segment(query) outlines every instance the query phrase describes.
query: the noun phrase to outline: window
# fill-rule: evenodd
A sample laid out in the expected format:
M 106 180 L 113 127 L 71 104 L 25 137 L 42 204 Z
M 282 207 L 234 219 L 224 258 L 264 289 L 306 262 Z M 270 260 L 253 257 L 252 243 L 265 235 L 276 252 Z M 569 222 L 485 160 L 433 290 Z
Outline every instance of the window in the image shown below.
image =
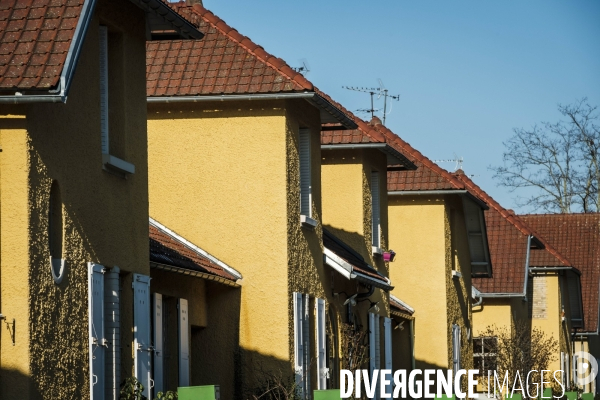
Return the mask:
M 125 82 L 123 74 L 124 62 L 123 40 L 121 34 L 109 32 L 106 26 L 100 25 L 99 30 L 99 57 L 100 79 L 100 121 L 102 161 L 106 170 L 123 175 L 135 173 L 135 167 L 131 164 L 118 157 L 124 157 L 125 149 L 125 103 L 124 99 L 125 93 Z
M 497 337 L 480 337 L 473 339 L 473 346 L 474 368 L 480 370 L 480 374 L 486 376 L 488 369 L 492 371 L 496 370 L 496 359 Z
M 310 149 L 311 145 L 310 136 L 310 130 L 305 128 L 300 128 L 299 133 L 299 147 L 300 169 L 300 205 L 301 223 L 306 226 L 314 228 L 318 224 L 312 217 L 312 204 L 311 153 Z
M 374 249 L 374 253 L 380 254 L 381 250 L 379 249 L 381 241 L 380 238 L 381 229 L 380 228 L 380 188 L 379 173 L 376 171 L 371 171 L 371 192 L 372 214 L 371 218 L 372 222 L 372 245 Z
M 57 182 L 53 180 L 50 191 L 48 221 L 48 242 L 50 253 L 51 272 L 54 280 L 57 284 L 61 282 L 64 276 L 65 268 L 65 264 L 63 256 L 63 251 L 64 231 L 63 226 L 64 222 L 63 213 L 63 207 L 60 190 Z
M 308 399 L 311 392 L 310 377 L 310 365 L 311 361 L 309 327 L 310 311 L 310 296 L 301 293 L 293 292 L 294 312 L 294 349 L 295 371 L 295 380 L 299 399 Z

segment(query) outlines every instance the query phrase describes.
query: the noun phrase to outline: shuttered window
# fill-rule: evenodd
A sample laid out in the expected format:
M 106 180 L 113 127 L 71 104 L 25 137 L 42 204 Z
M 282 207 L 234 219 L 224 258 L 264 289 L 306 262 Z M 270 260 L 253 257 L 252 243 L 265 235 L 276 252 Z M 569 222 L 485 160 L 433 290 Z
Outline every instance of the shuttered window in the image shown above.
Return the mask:
M 120 322 L 120 280 L 118 267 L 113 267 L 104 274 L 104 311 L 105 333 L 107 341 L 105 352 L 105 372 L 106 390 L 107 398 L 115 400 L 119 399 L 119 395 L 121 379 L 121 369 Z
M 104 273 L 105 271 L 104 266 L 92 263 L 88 263 L 89 273 L 88 282 L 89 332 L 90 386 L 91 400 L 105 400 L 105 346 L 106 342 L 104 328 Z
M 150 277 L 139 274 L 133 274 L 134 308 L 134 347 L 135 377 L 141 382 L 144 387 L 143 395 L 149 398 L 152 386 L 150 360 L 151 350 L 152 352 L 150 337 L 150 309 L 151 305 L 150 298 Z
M 380 247 L 380 187 L 379 174 L 376 170 L 371 173 L 371 192 L 372 214 L 372 245 L 375 247 Z
M 308 399 L 311 392 L 310 375 L 310 362 L 311 360 L 309 326 L 310 310 L 309 305 L 310 301 L 310 297 L 297 292 L 293 292 L 294 312 L 294 340 L 295 378 L 298 396 L 302 399 Z
M 310 136 L 310 129 L 299 129 L 299 147 L 300 169 L 300 214 L 308 217 L 312 217 L 312 208 L 311 206 L 312 200 L 311 167 Z
M 316 299 L 315 303 L 316 319 L 316 335 L 317 357 L 318 390 L 322 390 L 326 389 L 326 384 L 329 372 L 326 366 L 326 334 L 325 301 L 324 299 Z
M 452 329 L 452 336 L 453 366 L 453 370 L 455 375 L 461 367 L 461 362 L 460 358 L 461 352 L 461 329 L 459 325 L 453 324 Z
M 466 227 L 468 234 L 468 239 L 471 261 L 471 268 L 473 276 L 487 276 L 490 271 L 488 248 L 485 227 L 485 223 L 483 211 L 479 205 L 470 200 L 464 199 L 463 201 Z
M 190 386 L 190 359 L 189 326 L 188 305 L 188 301 L 185 299 L 179 299 L 178 303 L 179 315 L 178 323 L 179 339 L 179 387 Z
M 164 392 L 164 374 L 163 325 L 163 302 L 162 295 L 158 293 L 153 293 L 153 343 L 154 347 L 153 362 L 153 369 L 154 391 L 155 393 Z
M 385 369 L 392 371 L 392 321 L 390 318 L 384 317 L 384 339 Z M 391 385 L 392 376 L 388 376 L 387 378 L 390 379 L 390 383 L 386 387 L 386 393 L 392 395 L 392 383 Z
M 369 313 L 369 352 L 370 362 L 369 367 L 371 376 L 372 378 L 375 369 L 380 370 L 380 326 L 379 315 L 371 313 Z M 378 378 L 376 388 L 374 400 L 375 399 L 379 400 L 380 396 L 379 384 L 379 380 Z
M 106 26 L 99 26 L 99 45 L 100 89 L 100 121 L 102 154 L 109 154 L 109 140 L 108 103 L 108 31 Z

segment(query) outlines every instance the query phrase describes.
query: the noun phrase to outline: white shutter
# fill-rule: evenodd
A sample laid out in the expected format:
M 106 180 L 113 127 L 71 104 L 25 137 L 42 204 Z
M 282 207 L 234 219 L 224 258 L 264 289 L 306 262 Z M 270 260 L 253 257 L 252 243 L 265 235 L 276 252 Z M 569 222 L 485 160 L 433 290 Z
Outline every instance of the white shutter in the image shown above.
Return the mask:
M 155 393 L 164 392 L 164 385 L 163 381 L 164 367 L 163 338 L 163 306 L 162 295 L 158 293 L 154 293 L 153 298 L 153 321 L 154 329 L 153 342 L 154 346 L 153 371 L 154 389 Z
M 326 366 L 326 337 L 325 314 L 325 300 L 321 299 L 316 299 L 315 303 L 316 319 L 316 336 L 317 358 L 318 390 L 326 390 L 326 382 L 329 372 Z
M 310 129 L 299 129 L 299 147 L 300 169 L 300 214 L 310 217 L 312 209 L 311 205 L 312 201 L 311 172 L 310 132 Z
M 453 371 L 455 375 L 461 367 L 460 365 L 461 343 L 461 330 L 459 325 L 453 324 L 452 329 L 452 335 L 453 357 Z
M 384 320 L 384 342 L 385 350 L 384 348 L 385 354 L 385 369 L 392 371 L 392 319 L 385 317 Z M 390 382 L 386 388 L 386 393 L 392 395 L 392 383 Z
M 102 154 L 109 154 L 109 143 L 108 120 L 108 34 L 106 26 L 99 26 L 99 47 L 100 87 L 100 118 L 101 138 Z
M 118 267 L 113 267 L 104 274 L 104 298 L 105 308 L 104 312 L 105 318 L 105 332 L 107 343 L 105 364 L 106 398 L 113 400 L 118 400 L 120 395 L 121 373 L 120 375 L 121 359 L 120 334 L 120 280 Z
M 179 299 L 178 307 L 179 309 L 179 321 L 178 325 L 179 333 L 179 386 L 182 387 L 190 386 L 190 359 L 189 326 L 188 305 L 188 301 L 185 299 Z
M 371 173 L 371 189 L 372 211 L 372 245 L 376 247 L 380 247 L 380 189 L 379 174 L 376 170 Z
M 293 293 L 294 321 L 294 347 L 295 351 L 294 355 L 295 363 L 295 381 L 299 397 L 304 399 L 304 357 L 303 324 L 303 297 L 301 293 L 295 292 Z
M 369 352 L 370 362 L 369 366 L 370 372 L 370 376 L 373 377 L 373 374 L 376 369 L 380 369 L 380 342 L 379 315 L 373 313 L 369 313 Z M 375 399 L 379 399 L 380 394 L 379 389 L 379 378 L 377 381 L 375 396 Z
M 150 322 L 150 310 L 151 306 L 150 299 L 150 277 L 138 274 L 133 274 L 134 306 L 134 347 L 135 377 L 141 382 L 144 387 L 143 395 L 147 397 L 151 397 L 152 381 L 151 377 L 150 358 L 151 349 L 150 333 L 151 329 Z
M 303 318 L 303 324 L 302 322 L 303 330 L 304 352 L 304 383 L 305 397 L 310 399 L 311 389 L 311 375 L 310 366 L 311 362 L 310 341 L 310 326 L 309 322 L 310 314 L 310 304 L 309 306 L 310 299 L 309 295 L 304 294 L 303 297 L 304 301 Z
M 90 376 L 90 400 L 105 400 L 105 350 L 106 342 L 104 332 L 104 273 L 105 271 L 104 266 L 92 263 L 88 263 L 89 277 L 88 276 L 89 338 Z

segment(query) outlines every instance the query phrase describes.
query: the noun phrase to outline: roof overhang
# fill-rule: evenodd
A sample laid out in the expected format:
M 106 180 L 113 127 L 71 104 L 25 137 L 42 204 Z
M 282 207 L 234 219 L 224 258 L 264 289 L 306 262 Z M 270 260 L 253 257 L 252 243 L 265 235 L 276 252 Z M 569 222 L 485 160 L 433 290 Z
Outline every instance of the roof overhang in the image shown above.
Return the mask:
M 403 170 L 413 170 L 417 169 L 417 166 L 401 153 L 387 143 L 358 143 L 354 144 L 348 143 L 343 143 L 339 144 L 329 144 L 321 145 L 321 150 L 342 150 L 365 149 L 376 149 L 384 153 L 387 157 L 387 165 L 396 165 L 400 164 L 404 166 Z
M 129 0 L 139 7 L 146 11 L 148 28 L 150 32 L 157 31 L 175 31 L 183 39 L 201 39 L 205 35 L 197 29 L 194 25 L 178 13 L 162 0 Z
M 156 269 L 165 271 L 184 275 L 203 279 L 220 283 L 228 286 L 235 287 L 240 287 L 241 285 L 236 282 L 226 278 L 204 272 L 191 270 L 186 268 L 177 267 L 159 263 L 154 262 L 150 262 L 150 266 L 152 269 Z
M 320 110 L 321 123 L 333 123 L 340 124 L 345 129 L 356 129 L 357 125 L 345 114 L 315 92 L 296 92 L 292 93 L 268 93 L 246 94 L 222 94 L 208 95 L 186 96 L 153 96 L 147 97 L 147 103 L 188 103 L 211 102 L 240 101 L 258 101 L 300 99 L 304 99 Z
M 355 270 L 354 266 L 335 254 L 333 251 L 325 247 L 324 250 L 324 262 L 335 270 L 347 279 L 351 280 L 354 279 L 362 283 L 388 291 L 392 290 L 393 288 L 389 279 L 383 276 L 379 279 L 370 276 Z
M 410 195 L 461 195 L 466 197 L 470 200 L 478 204 L 481 209 L 486 211 L 490 207 L 483 201 L 476 196 L 471 193 L 467 190 L 463 189 L 449 189 L 441 190 L 417 190 L 395 191 L 388 191 L 388 196 L 403 195 L 407 196 Z
M 40 90 L 32 90 L 27 93 L 16 90 L 14 95 L 0 95 L 0 104 L 62 103 L 66 103 L 69 91 L 89 25 L 92 19 L 97 0 L 86 0 L 83 5 L 64 64 L 58 86 L 46 91 Z M 201 39 L 204 35 L 195 26 L 186 20 L 174 10 L 161 0 L 129 0 L 146 11 L 151 30 L 153 23 L 161 23 L 171 29 L 175 29 L 183 38 L 194 38 Z

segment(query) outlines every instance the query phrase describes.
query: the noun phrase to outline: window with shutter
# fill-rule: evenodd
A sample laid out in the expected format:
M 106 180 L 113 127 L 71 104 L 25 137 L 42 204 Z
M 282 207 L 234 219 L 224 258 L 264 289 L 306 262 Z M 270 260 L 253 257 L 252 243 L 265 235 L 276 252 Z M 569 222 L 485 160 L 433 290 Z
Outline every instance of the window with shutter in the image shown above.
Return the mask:
M 190 375 L 190 359 L 189 355 L 190 351 L 189 334 L 188 300 L 184 299 L 179 299 L 178 305 L 179 313 L 178 327 L 179 333 L 179 386 L 184 387 L 190 385 L 189 379 Z
M 126 127 L 123 121 L 126 120 L 124 102 L 124 88 L 126 84 L 122 70 L 124 65 L 123 40 L 121 33 L 109 32 L 107 26 L 99 25 L 99 72 L 100 94 L 100 125 L 102 162 L 105 169 L 119 175 L 134 174 L 135 166 L 117 157 L 124 157 L 125 147 L 125 135 Z M 111 114 L 117 118 L 108 118 Z
M 308 218 L 312 217 L 312 209 L 311 205 L 312 201 L 311 170 L 310 134 L 310 129 L 299 129 L 299 146 L 300 168 L 300 213 Z
M 472 201 L 465 199 L 463 201 L 463 208 L 465 215 L 465 223 L 468 234 L 468 240 L 471 262 L 471 271 L 473 276 L 487 276 L 490 272 L 490 263 L 483 211 L 479 205 Z
M 385 369 L 392 370 L 392 321 L 390 318 L 384 317 L 384 339 Z M 392 395 L 392 386 L 391 381 L 386 387 L 386 393 Z M 391 376 L 387 376 L 388 379 L 393 380 Z
M 104 278 L 105 268 L 100 264 L 88 263 L 89 275 L 88 281 L 89 333 L 90 385 L 91 400 L 104 400 L 105 396 L 105 350 L 106 342 L 104 328 Z
M 296 292 L 293 293 L 294 323 L 294 346 L 295 378 L 298 395 L 302 400 L 305 396 L 304 387 L 304 348 L 303 331 L 304 333 L 303 324 L 304 317 L 303 308 L 303 294 Z
M 158 293 L 153 293 L 153 343 L 154 350 L 153 361 L 153 371 L 154 389 L 155 393 L 164 392 L 164 363 L 163 340 L 163 304 L 162 295 Z
M 379 173 L 376 171 L 371 171 L 371 192 L 372 214 L 372 246 L 379 248 L 380 246 L 380 190 Z
M 461 329 L 459 325 L 453 324 L 452 329 L 452 335 L 453 357 L 453 371 L 455 375 L 460 368 L 461 368 L 460 364 L 461 342 Z
M 373 313 L 369 313 L 369 352 L 370 362 L 369 366 L 370 372 L 370 376 L 373 377 L 374 370 L 380 370 L 380 326 L 379 315 Z M 380 393 L 379 384 L 379 378 L 377 381 L 375 393 L 375 399 L 379 400 Z
M 120 371 L 121 363 L 120 328 L 120 278 L 119 274 L 120 270 L 118 267 L 113 267 L 104 274 L 104 300 L 105 308 L 104 312 L 105 320 L 105 333 L 107 341 L 107 345 L 105 351 L 106 358 L 105 373 L 106 388 L 107 398 L 115 400 L 119 399 L 119 395 L 121 379 L 121 375 Z
M 312 391 L 311 386 L 311 379 L 310 368 L 311 362 L 310 339 L 310 325 L 309 321 L 310 317 L 310 299 L 309 295 L 305 294 L 303 296 L 304 303 L 303 316 L 303 320 L 302 324 L 303 328 L 303 333 L 304 361 L 304 374 L 303 372 L 304 380 L 304 388 L 305 396 L 309 398 Z
M 150 355 L 152 350 L 150 338 L 150 309 L 151 305 L 150 298 L 150 277 L 139 274 L 133 274 L 134 308 L 134 349 L 135 377 L 143 384 L 144 388 L 143 395 L 147 397 L 151 397 L 152 384 L 150 362 Z
M 326 325 L 325 310 L 325 299 L 316 299 L 315 303 L 316 319 L 316 334 L 317 358 L 318 390 L 322 390 L 326 389 L 326 384 L 329 372 L 326 366 L 326 330 L 325 323 Z

